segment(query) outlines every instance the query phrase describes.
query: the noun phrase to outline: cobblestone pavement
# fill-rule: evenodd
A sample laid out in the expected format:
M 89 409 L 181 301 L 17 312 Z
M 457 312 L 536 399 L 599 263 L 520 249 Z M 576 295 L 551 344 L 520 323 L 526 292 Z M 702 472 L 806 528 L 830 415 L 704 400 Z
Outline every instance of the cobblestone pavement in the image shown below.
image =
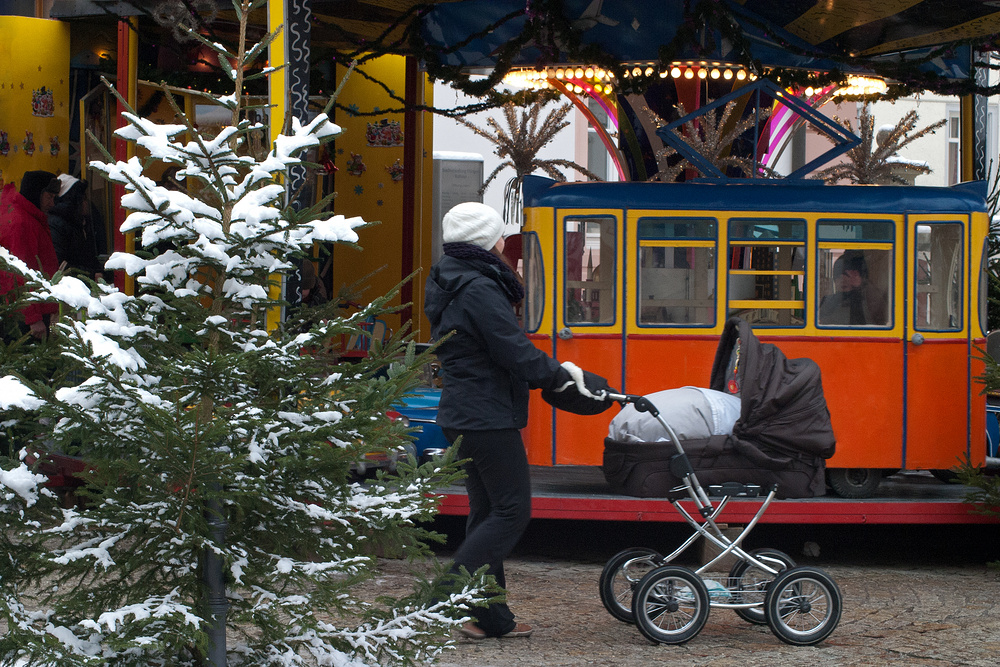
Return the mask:
M 826 641 L 815 647 L 794 647 L 783 643 L 765 626 L 750 625 L 728 610 L 713 609 L 702 632 L 684 646 L 651 645 L 634 627 L 616 620 L 604 610 L 597 591 L 602 565 L 544 558 L 520 557 L 506 563 L 510 603 L 519 620 L 532 624 L 536 631 L 531 638 L 473 641 L 456 635 L 456 650 L 446 652 L 437 663 L 443 667 L 544 667 L 576 667 L 580 666 L 635 667 L 658 664 L 686 665 L 796 667 L 809 664 L 934 666 L 959 665 L 994 667 L 1000 660 L 1000 572 L 984 565 L 894 567 L 821 565 L 836 581 L 843 595 L 843 614 L 838 627 Z M 379 579 L 379 586 L 406 586 L 408 564 L 398 561 L 383 561 L 384 573 Z

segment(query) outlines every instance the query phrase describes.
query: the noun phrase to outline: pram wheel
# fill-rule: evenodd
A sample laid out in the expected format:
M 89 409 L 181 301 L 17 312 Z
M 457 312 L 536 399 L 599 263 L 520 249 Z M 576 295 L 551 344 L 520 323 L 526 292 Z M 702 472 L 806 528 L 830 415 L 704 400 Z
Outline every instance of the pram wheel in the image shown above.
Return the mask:
M 637 626 L 644 636 L 654 642 L 668 644 L 683 644 L 697 635 L 705 625 L 709 614 L 710 602 L 708 591 L 702 579 L 693 571 L 682 566 L 664 565 L 650 572 L 641 581 L 633 596 L 632 611 Z
M 842 598 L 838 587 L 831 577 L 818 568 L 804 566 L 787 570 L 779 574 L 770 585 L 765 596 L 765 607 L 766 617 L 771 630 L 781 640 L 794 646 L 807 646 L 816 644 L 827 638 L 838 625 L 842 609 Z
M 759 603 L 760 607 L 735 609 L 735 613 L 748 622 L 760 625 L 767 623 L 763 602 L 768 585 L 777 576 L 750 562 L 739 560 L 733 567 L 729 574 L 734 602 L 745 603 Z M 779 550 L 767 548 L 751 551 L 750 554 L 779 572 L 796 567 L 796 563 L 791 557 Z
M 662 555 L 653 549 L 642 547 L 628 548 L 614 556 L 606 563 L 601 575 L 599 587 L 601 600 L 608 612 L 618 620 L 633 624 L 632 603 L 633 591 L 646 574 L 661 564 Z

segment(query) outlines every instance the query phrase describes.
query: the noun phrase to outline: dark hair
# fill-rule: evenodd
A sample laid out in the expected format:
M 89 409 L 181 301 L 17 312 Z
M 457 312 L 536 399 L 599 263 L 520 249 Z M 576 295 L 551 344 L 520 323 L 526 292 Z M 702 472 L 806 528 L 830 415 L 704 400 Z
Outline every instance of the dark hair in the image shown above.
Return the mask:
M 499 258 L 511 271 L 519 284 L 523 287 L 525 285 L 523 277 L 517 272 L 516 268 L 509 257 L 496 249 L 496 246 L 487 251 Z
M 839 277 L 843 272 L 848 270 L 855 271 L 863 278 L 868 278 L 868 270 L 866 261 L 862 252 L 855 250 L 848 250 L 840 257 L 835 261 L 833 269 L 834 277 Z

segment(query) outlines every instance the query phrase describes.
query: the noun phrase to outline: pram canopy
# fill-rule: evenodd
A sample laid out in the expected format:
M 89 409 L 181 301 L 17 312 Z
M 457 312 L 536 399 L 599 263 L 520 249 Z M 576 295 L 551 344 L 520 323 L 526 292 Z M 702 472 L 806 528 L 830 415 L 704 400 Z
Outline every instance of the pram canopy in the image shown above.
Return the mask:
M 811 497 L 825 494 L 825 460 L 834 454 L 835 438 L 822 387 L 820 368 L 808 358 L 788 359 L 776 345 L 761 342 L 754 334 L 749 324 L 740 318 L 731 318 L 726 324 L 714 358 L 709 388 L 740 397 L 740 417 L 729 434 L 681 442 L 702 484 L 716 484 L 730 481 L 757 484 L 767 487 L 778 484 L 778 497 Z M 645 497 L 668 496 L 681 482 L 670 470 L 670 460 L 678 453 L 673 442 L 623 442 L 607 437 L 605 444 L 603 473 L 614 490 L 628 494 Z
M 829 412 L 823 392 L 819 366 L 809 358 L 788 359 L 776 345 L 761 342 L 754 334 L 749 324 L 740 318 L 731 318 L 726 325 L 717 350 L 712 370 L 710 388 L 739 395 L 741 402 L 741 415 L 733 427 L 734 446 L 747 451 L 749 456 L 806 455 L 828 460 L 835 452 L 835 439 Z

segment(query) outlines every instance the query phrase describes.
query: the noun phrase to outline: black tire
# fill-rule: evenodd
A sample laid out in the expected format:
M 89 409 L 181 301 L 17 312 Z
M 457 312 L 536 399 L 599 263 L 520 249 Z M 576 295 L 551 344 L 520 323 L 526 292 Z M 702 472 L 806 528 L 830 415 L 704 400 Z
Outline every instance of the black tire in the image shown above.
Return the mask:
M 827 479 L 830 486 L 837 495 L 846 498 L 866 498 L 874 495 L 880 485 L 883 475 L 881 469 L 848 468 L 833 468 L 827 470 Z
M 709 614 L 710 602 L 708 591 L 702 579 L 693 571 L 681 566 L 665 565 L 651 571 L 640 582 L 633 595 L 632 610 L 636 625 L 642 634 L 652 642 L 675 645 L 685 643 L 697 635 L 705 625 Z
M 823 641 L 833 632 L 839 622 L 842 610 L 842 596 L 834 580 L 821 569 L 804 566 L 787 570 L 776 577 L 769 587 L 765 598 L 765 611 L 770 629 L 780 639 L 788 644 L 796 646 L 811 646 Z
M 729 578 L 733 601 L 739 603 L 760 603 L 759 607 L 740 609 L 734 609 L 735 613 L 748 622 L 759 625 L 767 624 L 764 606 L 765 595 L 768 585 L 777 576 L 750 562 L 739 560 L 730 571 Z M 751 555 L 780 572 L 796 567 L 795 561 L 781 550 L 762 548 L 750 552 Z
M 659 552 L 649 548 L 636 547 L 624 550 L 611 558 L 606 564 L 601 574 L 599 586 L 601 601 L 608 612 L 618 620 L 628 623 L 633 623 L 632 604 L 633 591 L 646 574 L 660 565 L 663 557 Z

